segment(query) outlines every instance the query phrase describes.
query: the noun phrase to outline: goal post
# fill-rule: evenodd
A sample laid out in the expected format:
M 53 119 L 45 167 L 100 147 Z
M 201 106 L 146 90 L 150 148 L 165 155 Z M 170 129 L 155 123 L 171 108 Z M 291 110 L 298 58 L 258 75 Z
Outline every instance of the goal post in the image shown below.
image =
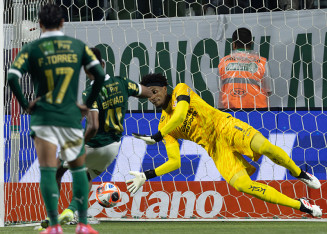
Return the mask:
M 0 182 L 0 227 L 3 227 L 5 222 L 5 215 L 4 186 L 4 153 L 5 149 L 4 144 L 4 108 L 1 108 L 0 121 L 1 124 L 0 129 Z M 4 65 L 3 56 L 0 56 L 0 86 L 2 91 L 2 95 L 0 97 L 0 103 L 3 104 L 4 102 L 4 97 L 3 93 L 4 89 Z M 3 17 L 0 17 L 0 27 L 2 30 L 2 32 L 0 36 L 0 52 L 4 51 L 4 42 Z M 4 5 L 2 0 L 0 3 L 0 15 L 3 16 L 4 9 Z
M 82 40 L 90 47 L 98 47 L 106 64 L 105 70 L 110 76 L 119 75 L 138 82 L 142 76 L 150 72 L 162 73 L 168 78 L 170 92 L 179 82 L 186 83 L 208 103 L 218 109 L 219 90 L 217 77 L 219 60 L 230 53 L 232 32 L 239 27 L 247 27 L 252 31 L 255 50 L 268 59 L 272 80 L 272 94 L 269 98 L 270 104 L 269 109 L 255 110 L 225 110 L 256 128 L 271 142 L 280 147 L 303 169 L 316 175 L 322 184 L 322 188 L 317 190 L 310 189 L 290 175 L 286 169 L 275 164 L 264 156 L 257 162 L 250 162 L 258 169 L 251 178 L 270 185 L 292 198 L 306 197 L 324 210 L 323 219 L 327 219 L 326 174 L 327 161 L 326 152 L 326 113 L 327 95 L 326 88 L 327 28 L 324 20 L 327 9 L 284 11 L 255 12 L 248 8 L 242 13 L 228 5 L 221 6 L 206 4 L 204 0 L 191 5 L 187 2 L 170 0 L 154 9 L 149 6 L 148 12 L 132 0 L 120 1 L 78 1 L 70 7 L 65 0 L 54 1 L 67 12 L 63 30 L 65 34 Z M 142 171 L 156 167 L 168 160 L 163 142 L 150 146 L 130 135 L 135 132 L 146 134 L 156 133 L 161 114 L 149 101 L 130 98 L 125 120 L 122 145 L 115 161 L 94 182 L 89 200 L 89 214 L 102 219 L 206 219 L 296 219 L 315 220 L 294 209 L 270 204 L 236 191 L 225 182 L 207 152 L 201 147 L 190 141 L 180 140 L 181 168 L 166 175 L 149 180 L 134 197 L 127 192 L 125 181 L 131 178 L 128 171 Z M 39 167 L 34 146 L 29 134 L 29 116 L 14 111 L 11 93 L 4 77 L 20 45 L 38 38 L 36 19 L 24 17 L 37 15 L 33 9 L 38 9 L 45 1 L 15 1 L 10 10 L 13 20 L 3 23 L 4 59 L 1 63 L 2 69 L 1 86 L 4 92 L 2 123 L 2 167 L 4 199 L 0 212 L 5 211 L 3 221 L 7 223 L 40 221 L 46 215 L 39 188 Z M 122 192 L 122 202 L 113 208 L 105 209 L 95 202 L 95 189 L 102 181 L 116 183 Z M 59 212 L 66 208 L 71 197 L 71 177 L 69 173 L 64 176 L 59 205 Z M 24 77 L 21 82 L 23 89 L 29 100 L 34 99 L 34 93 L 29 77 Z M 16 115 L 20 125 L 15 139 L 11 131 L 12 120 Z M 82 70 L 80 91 L 85 87 L 86 79 Z M 181 15 L 185 17 L 163 17 Z

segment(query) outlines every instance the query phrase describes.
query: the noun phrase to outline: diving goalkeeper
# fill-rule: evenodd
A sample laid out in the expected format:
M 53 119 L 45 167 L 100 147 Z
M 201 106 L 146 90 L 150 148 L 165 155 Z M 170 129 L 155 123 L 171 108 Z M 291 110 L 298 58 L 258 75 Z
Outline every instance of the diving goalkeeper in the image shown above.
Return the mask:
M 143 77 L 141 84 L 148 87 L 152 90 L 153 94 L 149 99 L 152 104 L 158 108 L 162 107 L 162 113 L 158 128 L 158 132 L 151 136 L 132 134 L 136 137 L 143 140 L 148 144 L 153 144 L 163 140 L 165 145 L 168 157 L 168 161 L 155 169 L 142 172 L 131 171 L 130 174 L 135 176 L 133 179 L 126 181 L 128 191 L 134 195 L 146 180 L 168 173 L 177 169 L 181 166 L 181 160 L 178 139 L 184 139 L 192 141 L 202 146 L 206 150 L 213 160 L 222 177 L 232 186 L 237 190 L 256 197 L 267 202 L 290 207 L 310 214 L 315 217 L 322 217 L 322 211 L 318 205 L 311 205 L 308 201 L 302 198 L 298 200 L 293 199 L 281 193 L 274 188 L 267 185 L 251 180 L 250 177 L 255 171 L 255 167 L 248 163 L 242 155 L 247 155 L 250 159 L 257 161 L 263 153 L 275 163 L 288 169 L 292 175 L 305 183 L 308 187 L 316 189 L 321 187 L 319 180 L 314 176 L 300 169 L 288 155 L 279 147 L 272 144 L 258 131 L 246 123 L 238 119 L 233 117 L 229 114 L 216 109 L 209 105 L 194 92 L 192 91 L 190 87 L 183 83 L 178 84 L 173 90 L 171 96 L 167 92 L 167 81 L 166 77 L 160 74 L 150 74 Z M 251 189 L 255 187 L 260 189 Z

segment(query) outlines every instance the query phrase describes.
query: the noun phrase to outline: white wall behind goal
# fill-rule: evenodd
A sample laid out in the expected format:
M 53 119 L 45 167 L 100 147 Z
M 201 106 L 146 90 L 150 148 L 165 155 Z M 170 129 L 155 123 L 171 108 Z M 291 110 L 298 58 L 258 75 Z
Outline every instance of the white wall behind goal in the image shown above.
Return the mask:
M 252 30 L 255 44 L 254 49 L 258 51 L 262 37 L 270 37 L 269 48 L 269 63 L 273 84 L 273 94 L 270 98 L 271 107 L 287 107 L 290 89 L 290 81 L 292 74 L 292 68 L 296 64 L 300 65 L 298 77 L 299 83 L 298 89 L 297 106 L 305 106 L 304 79 L 303 69 L 308 68 L 312 75 L 314 86 L 314 102 L 316 107 L 322 106 L 322 81 L 323 74 L 322 65 L 324 61 L 325 36 L 327 29 L 325 20 L 326 10 L 306 10 L 304 11 L 278 12 L 246 14 L 223 15 L 200 17 L 188 17 L 164 19 L 134 20 L 97 22 L 65 23 L 64 32 L 69 35 L 81 39 L 91 46 L 106 44 L 113 50 L 115 59 L 115 74 L 120 75 L 122 56 L 128 46 L 134 42 L 142 43 L 146 48 L 149 58 L 148 64 L 150 72 L 155 71 L 156 61 L 156 44 L 162 42 L 167 42 L 170 48 L 164 48 L 170 53 L 170 64 L 173 86 L 176 85 L 178 42 L 187 41 L 185 61 L 186 66 L 185 77 L 185 82 L 193 88 L 199 89 L 191 74 L 191 62 L 196 45 L 204 39 L 211 39 L 216 42 L 219 59 L 225 56 L 226 39 L 232 37 L 232 33 L 239 27 L 246 27 Z M 210 60 L 208 55 L 204 54 L 200 61 L 200 71 L 207 89 L 212 93 L 216 107 L 218 98 L 217 75 L 217 67 L 210 67 Z M 302 63 L 303 56 L 310 56 L 301 52 L 302 44 L 300 48 L 300 61 L 296 60 L 297 49 L 296 44 L 300 34 L 308 35 L 308 41 L 312 46 L 312 58 L 310 63 Z M 139 81 L 140 63 L 137 58 L 132 58 L 129 68 L 129 78 L 135 81 Z M 137 109 L 137 103 L 135 103 L 132 109 Z M 149 109 L 154 108 L 149 103 Z

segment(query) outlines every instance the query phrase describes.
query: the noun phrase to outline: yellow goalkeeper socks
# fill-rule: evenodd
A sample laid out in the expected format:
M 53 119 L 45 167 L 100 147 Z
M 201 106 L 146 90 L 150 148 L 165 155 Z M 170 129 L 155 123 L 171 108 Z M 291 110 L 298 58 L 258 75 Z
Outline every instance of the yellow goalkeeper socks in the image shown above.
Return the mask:
M 275 163 L 282 166 L 286 168 L 290 171 L 293 176 L 297 177 L 301 174 L 301 170 L 287 154 L 284 150 L 279 147 L 272 144 L 264 137 L 260 134 L 256 134 L 258 135 L 255 135 L 251 143 L 251 148 L 257 153 L 265 155 Z
M 47 213 L 49 218 L 50 218 L 50 226 L 54 226 L 54 225 L 58 224 L 58 213 L 57 209 L 58 205 L 59 193 L 58 187 L 56 181 L 56 177 L 55 177 L 57 168 L 53 167 L 40 167 L 41 176 L 40 183 L 40 188 L 41 192 L 46 208 Z
M 276 190 L 276 189 L 265 184 L 259 183 L 251 180 L 245 170 L 244 169 L 244 173 L 240 174 L 235 178 L 234 179 L 235 175 L 230 182 L 231 185 L 236 189 L 241 192 L 243 192 L 249 194 L 258 198 L 264 201 L 289 207 L 299 210 L 301 205 L 300 201 L 290 198 Z

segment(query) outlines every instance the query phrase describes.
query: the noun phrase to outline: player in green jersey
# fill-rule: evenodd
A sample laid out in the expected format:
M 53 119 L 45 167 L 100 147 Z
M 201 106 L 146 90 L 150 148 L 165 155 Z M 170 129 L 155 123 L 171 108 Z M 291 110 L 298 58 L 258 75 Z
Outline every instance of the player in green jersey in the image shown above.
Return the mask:
M 85 165 L 88 169 L 89 187 L 91 189 L 92 180 L 104 172 L 117 156 L 121 143 L 125 114 L 128 107 L 128 98 L 131 96 L 135 96 L 141 98 L 148 98 L 152 96 L 152 92 L 149 88 L 134 82 L 128 79 L 119 77 L 118 76 L 112 77 L 106 75 L 104 84 L 97 99 L 93 104 L 87 118 L 87 125 L 85 133 L 85 140 L 86 156 Z M 69 206 L 59 217 L 60 224 L 64 224 L 73 220 L 74 215 L 73 215 L 77 208 L 77 200 L 72 200 Z M 94 76 L 87 71 L 86 70 L 87 77 L 91 80 L 91 85 L 88 86 L 83 93 L 83 100 L 86 101 L 86 98 L 92 90 Z M 57 181 L 60 189 L 61 178 L 67 170 L 65 164 L 58 162 L 60 166 L 57 171 Z M 102 60 L 100 51 L 96 48 L 91 48 L 104 69 L 105 64 Z M 42 222 L 45 223 L 46 219 Z
M 39 20 L 42 33 L 40 39 L 25 45 L 17 56 L 8 74 L 8 82 L 23 109 L 31 114 L 30 127 L 36 150 L 41 171 L 40 188 L 50 222 L 50 227 L 40 233 L 62 233 L 62 229 L 58 221 L 58 213 L 57 209 L 59 194 L 56 179 L 57 160 L 56 156 L 57 146 L 60 145 L 62 159 L 68 162 L 73 178 L 73 199 L 78 201 L 79 223 L 76 228 L 76 233 L 98 233 L 87 222 L 88 193 L 86 169 L 84 165 L 85 157 L 83 130 L 81 124 L 82 114 L 86 114 L 99 94 L 105 77 L 102 67 L 91 50 L 81 41 L 64 35 L 60 30 L 64 22 L 63 15 L 59 7 L 55 5 L 48 4 L 43 7 L 39 13 Z M 85 105 L 77 105 L 77 98 L 80 70 L 83 65 L 94 77 L 94 83 L 86 101 Z M 18 81 L 26 72 L 30 73 L 36 92 L 36 99 L 30 103 L 25 99 Z

